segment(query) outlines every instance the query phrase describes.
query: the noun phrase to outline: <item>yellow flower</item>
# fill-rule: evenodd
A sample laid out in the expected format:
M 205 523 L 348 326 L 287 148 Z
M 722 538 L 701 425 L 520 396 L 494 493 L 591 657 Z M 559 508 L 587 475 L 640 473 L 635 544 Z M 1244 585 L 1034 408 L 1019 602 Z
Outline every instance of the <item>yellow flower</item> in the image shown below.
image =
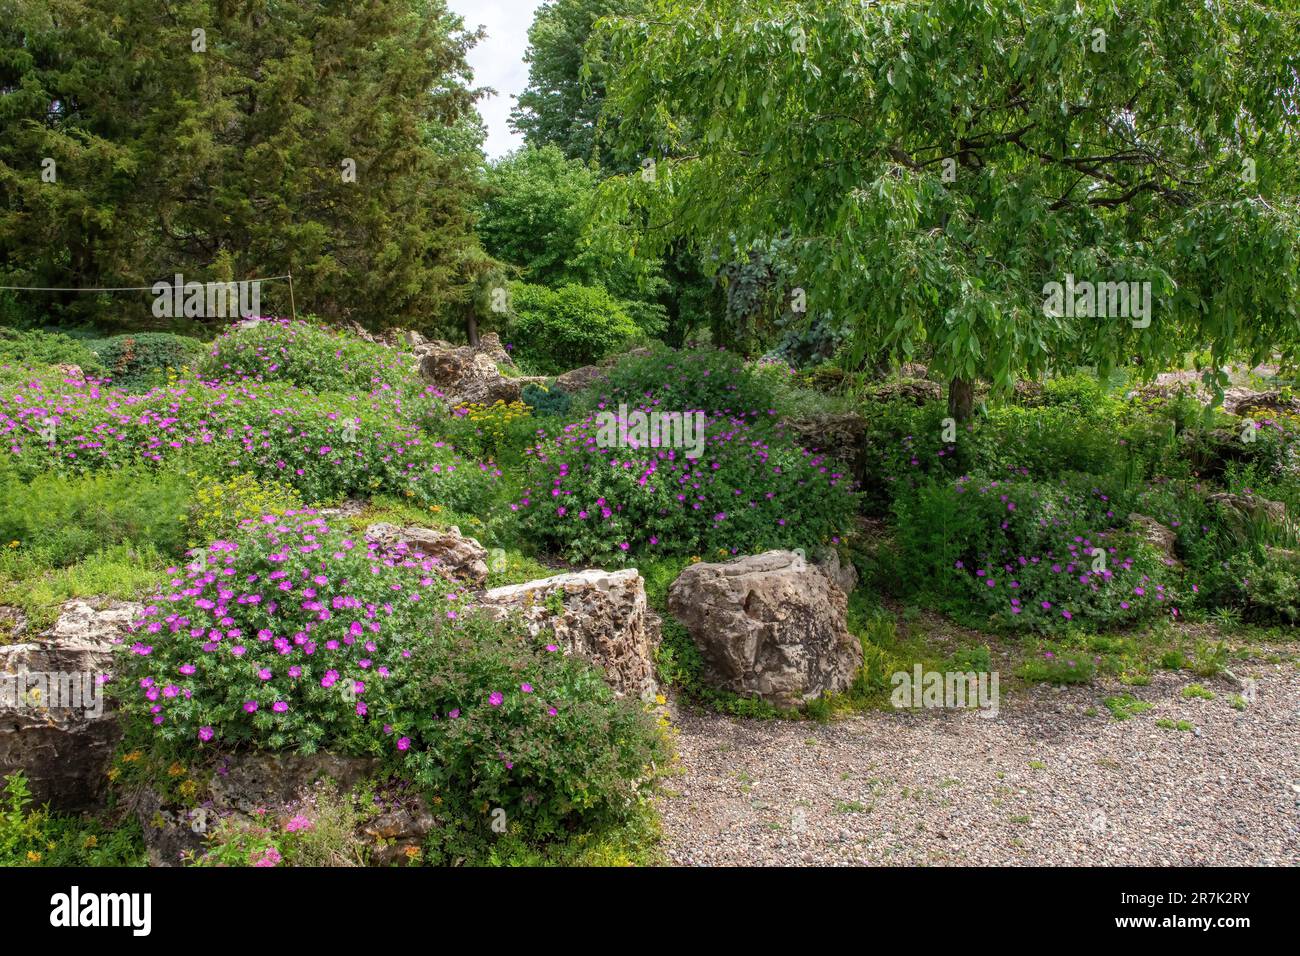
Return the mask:
M 35 851 L 28 851 L 26 859 L 30 862 L 35 863 L 40 861 L 42 857 L 41 854 Z
M 21 543 L 17 540 L 10 541 L 9 547 L 14 548 L 18 547 Z
M 184 775 L 186 772 L 185 768 L 178 762 L 174 762 L 168 769 L 169 776 L 175 777 Z
M 96 847 L 98 844 L 97 836 L 91 834 L 86 837 L 83 842 L 83 848 L 88 849 Z

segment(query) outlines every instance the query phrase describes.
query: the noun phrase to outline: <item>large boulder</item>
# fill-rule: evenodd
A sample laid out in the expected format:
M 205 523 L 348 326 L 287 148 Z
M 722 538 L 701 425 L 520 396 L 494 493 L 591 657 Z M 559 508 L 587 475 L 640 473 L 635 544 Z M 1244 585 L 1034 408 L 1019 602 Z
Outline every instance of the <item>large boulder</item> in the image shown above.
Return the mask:
M 19 769 L 25 773 L 36 803 L 48 802 L 57 809 L 71 811 L 95 807 L 104 797 L 110 760 L 122 733 L 102 686 L 111 669 L 113 644 L 130 636 L 129 625 L 141 616 L 142 605 L 125 602 L 108 602 L 99 606 L 76 599 L 65 605 L 51 630 L 20 644 L 0 646 L 0 778 Z
M 846 629 L 846 595 L 822 568 L 791 551 L 771 551 L 722 563 L 700 563 L 687 567 L 668 590 L 668 610 L 687 628 L 704 661 L 704 678 L 711 686 L 744 695 L 753 695 L 782 708 L 793 708 L 826 692 L 841 692 L 849 689 L 863 660 L 860 642 Z
M 476 539 L 462 535 L 456 526 L 444 528 L 401 527 L 388 523 L 376 523 L 366 527 L 365 538 L 376 544 L 378 553 L 391 557 L 423 556 L 433 560 L 449 579 L 475 587 L 485 585 L 488 574 L 487 551 Z
M 424 346 L 420 353 L 418 371 L 421 377 L 440 390 L 452 405 L 473 404 L 491 405 L 497 401 L 510 403 L 520 399 L 524 380 L 518 377 L 507 377 L 501 374 L 497 363 L 488 352 L 467 346 L 444 348 Z
M 589 365 L 577 368 L 561 374 L 555 379 L 555 385 L 566 393 L 574 394 L 583 391 L 604 380 L 608 377 L 608 366 Z
M 499 620 L 517 612 L 533 634 L 552 628 L 557 642 L 568 653 L 577 654 L 602 667 L 616 693 L 650 700 L 658 693 L 653 670 L 657 631 L 649 616 L 643 579 L 635 568 L 609 572 L 591 569 L 488 590 L 478 600 L 486 615 Z

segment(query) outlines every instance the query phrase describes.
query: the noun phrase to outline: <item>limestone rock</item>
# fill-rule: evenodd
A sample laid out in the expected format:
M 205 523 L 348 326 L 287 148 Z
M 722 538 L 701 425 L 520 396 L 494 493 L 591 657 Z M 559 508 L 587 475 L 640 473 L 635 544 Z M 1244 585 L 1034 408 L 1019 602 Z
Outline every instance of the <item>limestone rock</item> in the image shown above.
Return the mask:
M 702 563 L 687 567 L 669 589 L 669 611 L 684 624 L 704 657 L 705 679 L 714 687 L 761 698 L 779 707 L 792 708 L 827 691 L 847 691 L 862 663 L 861 644 L 846 628 L 846 595 L 822 569 L 789 551 L 771 551 L 718 564 Z
M 1132 512 L 1128 517 L 1129 522 L 1140 532 L 1144 540 L 1164 556 L 1167 564 L 1174 567 L 1182 567 L 1181 562 L 1176 558 L 1175 549 L 1177 535 L 1173 530 L 1151 517 Z
M 562 391 L 572 394 L 583 391 L 606 378 L 608 374 L 608 368 L 596 365 L 589 365 L 580 367 L 564 373 L 557 377 L 555 383 Z
M 375 523 L 366 528 L 365 536 L 368 540 L 376 543 L 383 553 L 393 555 L 399 554 L 420 555 L 433 559 L 443 570 L 449 579 L 477 587 L 484 585 L 488 577 L 487 551 L 476 539 L 462 535 L 456 526 L 444 528 L 401 527 L 388 523 Z
M 649 617 L 643 578 L 634 568 L 608 572 L 596 568 L 488 590 L 479 600 L 486 615 L 499 620 L 518 611 L 531 632 L 536 634 L 545 628 L 553 628 L 557 643 L 568 653 L 577 654 L 602 667 L 617 693 L 651 700 L 657 692 L 654 674 L 655 629 Z M 562 600 L 562 609 L 558 613 L 552 608 Z
M 24 771 L 37 804 L 48 802 L 60 811 L 94 808 L 104 796 L 112 753 L 122 733 L 101 683 L 101 676 L 111 673 L 113 640 L 129 637 L 129 625 L 142 615 L 142 605 L 126 602 L 109 602 L 98 608 L 87 601 L 75 600 L 66 604 L 51 630 L 25 643 L 0 646 L 0 778 L 16 770 Z

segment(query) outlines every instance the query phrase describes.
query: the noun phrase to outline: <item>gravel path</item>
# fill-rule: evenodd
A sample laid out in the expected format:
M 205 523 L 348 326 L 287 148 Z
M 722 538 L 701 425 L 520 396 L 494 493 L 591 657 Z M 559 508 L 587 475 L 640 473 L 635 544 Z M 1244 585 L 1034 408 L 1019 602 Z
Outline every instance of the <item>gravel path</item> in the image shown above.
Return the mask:
M 676 865 L 1013 865 L 1300 865 L 1300 672 L 1294 663 L 1238 665 L 1237 676 L 1257 680 L 1257 699 L 1242 712 L 1230 706 L 1239 689 L 1226 680 L 1160 672 L 1147 687 L 1036 687 L 1003 704 L 999 718 L 985 719 L 972 712 L 876 712 L 828 723 L 736 720 L 689 708 L 676 713 L 681 775 L 666 780 L 661 805 L 667 859 Z M 1118 722 L 1101 701 L 1124 692 L 1154 704 L 1153 709 Z M 1194 682 L 1216 693 L 1213 700 L 1183 698 L 1180 692 Z M 1156 727 L 1161 718 L 1192 723 L 1193 731 Z

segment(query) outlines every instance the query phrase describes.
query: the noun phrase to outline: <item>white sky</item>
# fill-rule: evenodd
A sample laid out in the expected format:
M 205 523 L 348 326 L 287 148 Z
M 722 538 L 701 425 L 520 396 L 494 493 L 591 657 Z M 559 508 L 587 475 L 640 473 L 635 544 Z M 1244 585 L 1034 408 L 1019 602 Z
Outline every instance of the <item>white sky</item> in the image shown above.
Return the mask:
M 489 131 L 484 148 L 489 158 L 495 158 L 522 145 L 522 138 L 508 128 L 507 119 L 517 96 L 527 85 L 527 65 L 522 61 L 527 45 L 527 33 L 540 0 L 448 0 L 449 8 L 464 17 L 466 28 L 472 29 L 479 25 L 486 26 L 487 37 L 471 50 L 468 60 L 474 72 L 476 85 L 492 87 L 498 94 L 481 100 L 477 105 Z

